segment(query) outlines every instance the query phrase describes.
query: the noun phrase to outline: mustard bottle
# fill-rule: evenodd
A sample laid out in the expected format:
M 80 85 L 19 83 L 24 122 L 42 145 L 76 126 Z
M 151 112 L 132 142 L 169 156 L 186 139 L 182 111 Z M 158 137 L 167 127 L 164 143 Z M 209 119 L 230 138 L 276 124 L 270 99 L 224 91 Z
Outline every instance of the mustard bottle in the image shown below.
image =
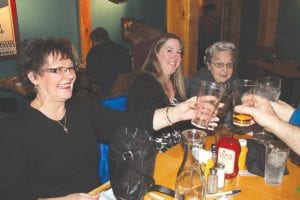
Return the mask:
M 247 140 L 243 139 L 239 139 L 239 142 L 241 147 L 241 151 L 239 157 L 238 164 L 239 170 L 245 170 L 247 169 L 246 164 L 247 152 L 248 154 Z

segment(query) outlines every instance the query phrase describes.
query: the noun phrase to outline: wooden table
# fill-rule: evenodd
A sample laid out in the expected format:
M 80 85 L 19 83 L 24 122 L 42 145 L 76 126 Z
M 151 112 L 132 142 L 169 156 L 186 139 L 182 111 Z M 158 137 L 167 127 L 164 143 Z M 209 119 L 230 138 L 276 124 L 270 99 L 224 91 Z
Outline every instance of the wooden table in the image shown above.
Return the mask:
M 299 191 L 300 185 L 300 168 L 289 161 L 288 160 L 287 165 L 290 174 L 283 177 L 282 185 L 274 185 L 268 184 L 264 182 L 264 178 L 259 176 L 238 176 L 231 180 L 226 180 L 226 184 L 224 189 L 221 191 L 226 191 L 236 189 L 240 189 L 243 191 L 239 193 L 231 196 L 230 195 L 230 199 L 237 200 L 250 200 L 271 199 L 278 200 L 284 199 L 293 200 L 300 199 L 300 191 L 297 192 L 297 187 Z M 183 149 L 181 145 L 177 145 L 166 152 L 158 155 L 157 157 L 154 176 L 157 184 L 167 186 L 174 189 L 175 188 L 175 184 L 177 172 L 182 160 L 183 156 Z M 210 146 L 209 144 L 214 140 L 213 136 L 208 137 L 206 142 L 206 146 Z M 173 198 L 163 196 L 168 200 Z
M 285 82 L 286 87 L 283 87 L 282 94 L 281 96 L 283 99 L 291 104 L 297 104 L 300 102 L 293 102 L 291 98 L 291 97 L 293 90 L 293 85 L 295 80 L 299 80 L 300 78 L 300 63 L 292 60 L 276 59 L 273 63 L 271 62 L 267 62 L 262 58 L 259 58 L 255 59 L 248 59 L 248 63 L 253 66 L 258 68 L 259 69 L 269 73 L 273 74 L 282 78 L 286 83 Z

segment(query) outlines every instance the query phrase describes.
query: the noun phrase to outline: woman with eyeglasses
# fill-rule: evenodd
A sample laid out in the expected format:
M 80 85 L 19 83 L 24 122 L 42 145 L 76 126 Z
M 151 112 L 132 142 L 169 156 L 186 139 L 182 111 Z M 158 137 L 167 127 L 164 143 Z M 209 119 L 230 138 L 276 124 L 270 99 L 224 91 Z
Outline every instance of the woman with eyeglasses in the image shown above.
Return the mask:
M 205 53 L 204 60 L 206 67 L 202 67 L 195 75 L 190 78 L 192 79 L 187 80 L 187 97 L 197 96 L 200 86 L 200 81 L 203 80 L 212 81 L 224 85 L 227 89 L 225 95 L 225 99 L 226 97 L 229 104 L 232 91 L 232 83 L 234 79 L 237 79 L 236 73 L 236 49 L 234 44 L 229 42 L 224 41 L 220 41 L 213 44 L 206 49 Z M 224 122 L 229 124 L 231 119 L 229 112 L 225 117 Z M 220 115 L 224 114 L 221 109 L 219 111 Z
M 174 107 L 155 109 L 150 109 L 132 113 L 128 112 L 119 112 L 108 109 L 102 106 L 97 102 L 89 102 L 72 97 L 73 87 L 76 77 L 76 63 L 70 47 L 62 40 L 35 38 L 27 42 L 20 53 L 20 64 L 19 71 L 25 85 L 34 93 L 34 97 L 30 104 L 25 106 L 15 113 L 5 118 L 0 125 L 0 157 L 2 161 L 0 167 L 0 199 L 20 199 L 24 200 L 31 199 L 87 199 L 96 199 L 100 197 L 87 195 L 87 192 L 99 186 L 98 173 L 98 155 L 97 140 L 104 142 L 109 142 L 116 137 L 115 133 L 117 129 L 127 126 L 135 127 L 153 132 L 176 122 L 194 118 L 195 98 L 183 102 Z

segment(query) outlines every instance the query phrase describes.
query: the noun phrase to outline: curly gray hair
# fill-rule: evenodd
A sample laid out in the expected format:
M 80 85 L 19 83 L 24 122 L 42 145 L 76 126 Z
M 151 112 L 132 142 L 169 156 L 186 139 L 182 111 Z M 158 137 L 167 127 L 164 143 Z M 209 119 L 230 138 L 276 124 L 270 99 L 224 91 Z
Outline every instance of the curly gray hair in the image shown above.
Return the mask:
M 236 60 L 236 51 L 235 53 L 236 48 L 234 44 L 229 42 L 224 41 L 220 41 L 213 44 L 206 49 L 204 58 L 204 62 L 207 66 L 210 63 L 213 57 L 216 52 L 224 51 L 228 51 L 231 52 L 234 64 Z

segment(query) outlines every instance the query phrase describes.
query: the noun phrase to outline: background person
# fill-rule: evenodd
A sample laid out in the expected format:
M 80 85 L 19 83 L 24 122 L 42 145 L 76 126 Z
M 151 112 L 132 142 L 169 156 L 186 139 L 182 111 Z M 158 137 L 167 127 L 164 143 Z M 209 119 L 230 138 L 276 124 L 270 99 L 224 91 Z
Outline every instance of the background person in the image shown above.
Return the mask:
M 103 95 L 108 97 L 111 93 L 111 88 L 119 74 L 126 73 L 132 71 L 132 64 L 129 52 L 126 48 L 116 43 L 110 39 L 107 31 L 102 27 L 96 27 L 90 34 L 90 39 L 92 43 L 92 46 L 87 55 L 86 62 L 86 71 L 88 75 L 98 82 L 101 88 Z
M 91 196 L 84 194 L 100 185 L 98 178 L 98 162 L 99 154 L 97 146 L 97 138 L 102 142 L 109 142 L 114 136 L 116 130 L 126 125 L 140 128 L 152 132 L 176 122 L 183 120 L 191 119 L 194 115 L 195 99 L 191 99 L 168 109 L 150 109 L 135 113 L 119 112 L 100 106 L 98 102 L 90 102 L 72 97 L 73 88 L 76 77 L 76 62 L 69 46 L 62 40 L 35 38 L 28 41 L 20 55 L 20 66 L 19 71 L 26 87 L 35 94 L 33 100 L 18 111 L 0 122 L 0 156 L 3 161 L 0 166 L 0 199 L 29 200 L 42 198 L 61 199 L 98 199 L 98 196 Z
M 296 110 L 292 107 L 286 103 L 282 101 L 276 102 L 271 102 L 264 98 L 254 94 L 254 107 L 249 107 L 246 105 L 240 105 L 235 107 L 234 109 L 236 112 L 248 114 L 252 116 L 256 122 L 267 130 L 275 135 L 284 142 L 295 152 L 300 156 L 300 130 L 299 126 L 300 118 L 300 110 Z
M 220 36 L 219 37 L 220 27 L 217 18 L 215 5 L 212 3 L 207 3 L 207 4 L 203 6 L 202 15 L 201 15 L 199 20 L 198 35 L 198 67 L 197 65 L 198 70 L 202 68 L 202 67 L 206 65 L 205 61 L 203 60 L 205 53 L 206 49 L 211 45 L 219 40 Z
M 147 24 L 142 21 L 136 21 L 131 24 L 127 30 L 125 38 L 130 41 L 132 45 L 131 51 L 133 60 L 133 66 L 134 70 L 140 70 L 145 61 L 149 51 L 154 41 L 154 40 L 150 38 L 151 31 L 151 27 Z

